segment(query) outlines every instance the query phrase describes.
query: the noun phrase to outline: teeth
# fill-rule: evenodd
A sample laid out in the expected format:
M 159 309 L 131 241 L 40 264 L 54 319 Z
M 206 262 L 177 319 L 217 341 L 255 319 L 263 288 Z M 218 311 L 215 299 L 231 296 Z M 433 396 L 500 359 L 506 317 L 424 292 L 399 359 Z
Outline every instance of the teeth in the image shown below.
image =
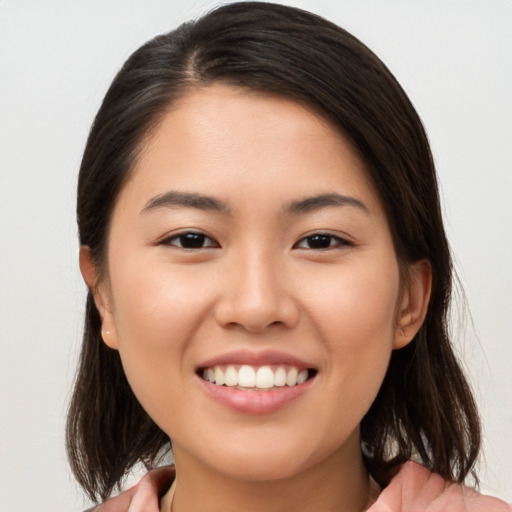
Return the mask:
M 296 368 L 291 368 L 288 372 L 287 374 L 286 383 L 288 386 L 292 386 L 296 385 L 297 381 L 298 371 Z
M 256 387 L 262 389 L 266 389 L 274 387 L 274 374 L 272 370 L 269 366 L 262 366 L 257 370 L 256 377 Z
M 256 383 L 256 374 L 254 368 L 247 365 L 243 365 L 240 369 L 238 373 L 238 385 L 242 387 L 255 387 Z
M 308 372 L 307 370 L 303 370 L 299 372 L 297 378 L 297 384 L 301 384 L 307 380 L 308 376 Z
M 227 386 L 237 386 L 238 384 L 238 373 L 236 369 L 232 366 L 228 366 L 224 374 L 224 384 Z
M 282 387 L 286 385 L 291 387 L 304 383 L 308 378 L 308 370 L 303 368 L 300 372 L 296 367 L 280 366 L 274 369 L 270 366 L 253 367 L 249 365 L 242 365 L 238 369 L 233 365 L 227 366 L 217 366 L 203 370 L 203 379 L 216 384 L 234 387 L 265 389 L 270 389 L 276 387 Z
M 283 367 L 279 367 L 275 373 L 274 376 L 274 385 L 277 386 L 281 387 L 286 385 L 287 375 L 285 370 Z
M 221 385 L 224 384 L 225 381 L 224 374 L 220 368 L 218 367 L 214 368 L 215 382 L 217 385 Z

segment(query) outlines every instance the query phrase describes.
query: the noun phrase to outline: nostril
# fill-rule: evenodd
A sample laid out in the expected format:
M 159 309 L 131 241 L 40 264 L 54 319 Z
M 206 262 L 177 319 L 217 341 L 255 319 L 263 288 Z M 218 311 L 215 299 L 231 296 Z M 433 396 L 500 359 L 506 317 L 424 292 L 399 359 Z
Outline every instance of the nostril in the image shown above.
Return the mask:
M 250 332 L 260 332 L 270 327 L 285 327 L 292 328 L 296 326 L 300 317 L 298 305 L 292 296 L 286 290 L 276 285 L 265 288 L 261 283 L 253 283 L 253 286 L 247 285 L 238 287 L 234 290 L 229 289 L 222 293 L 215 305 L 215 317 L 220 326 L 231 328 L 235 326 L 241 327 Z

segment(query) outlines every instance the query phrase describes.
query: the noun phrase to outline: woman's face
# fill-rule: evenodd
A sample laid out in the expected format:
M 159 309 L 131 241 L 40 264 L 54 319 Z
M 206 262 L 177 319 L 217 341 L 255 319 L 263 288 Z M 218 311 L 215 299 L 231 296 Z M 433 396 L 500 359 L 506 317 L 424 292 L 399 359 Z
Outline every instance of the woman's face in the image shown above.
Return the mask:
M 108 241 L 108 276 L 95 294 L 103 319 L 103 333 L 106 343 L 119 351 L 126 374 L 139 401 L 158 425 L 172 438 L 177 467 L 186 461 L 241 478 L 262 479 L 287 477 L 329 460 L 336 464 L 360 453 L 358 425 L 373 401 L 383 380 L 392 349 L 405 344 L 399 325 L 407 310 L 407 293 L 401 293 L 398 265 L 386 216 L 360 159 L 342 135 L 313 111 L 283 99 L 218 84 L 191 92 L 177 102 L 147 139 L 131 177 L 122 190 L 114 211 Z

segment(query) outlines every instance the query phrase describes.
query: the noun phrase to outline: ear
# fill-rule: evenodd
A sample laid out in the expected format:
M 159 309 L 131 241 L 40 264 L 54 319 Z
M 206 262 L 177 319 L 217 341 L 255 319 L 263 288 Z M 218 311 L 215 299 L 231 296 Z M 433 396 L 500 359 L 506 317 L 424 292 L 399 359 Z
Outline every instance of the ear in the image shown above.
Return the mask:
M 408 267 L 406 276 L 404 281 L 397 319 L 397 323 L 393 348 L 398 349 L 402 348 L 410 343 L 421 327 L 427 314 L 431 291 L 432 277 L 432 269 L 429 260 L 421 260 Z
M 79 265 L 82 276 L 87 286 L 93 297 L 102 321 L 101 335 L 106 345 L 113 349 L 118 349 L 118 342 L 111 302 L 109 291 L 106 283 L 100 282 L 96 268 L 93 261 L 91 252 L 89 246 L 81 246 L 79 254 Z

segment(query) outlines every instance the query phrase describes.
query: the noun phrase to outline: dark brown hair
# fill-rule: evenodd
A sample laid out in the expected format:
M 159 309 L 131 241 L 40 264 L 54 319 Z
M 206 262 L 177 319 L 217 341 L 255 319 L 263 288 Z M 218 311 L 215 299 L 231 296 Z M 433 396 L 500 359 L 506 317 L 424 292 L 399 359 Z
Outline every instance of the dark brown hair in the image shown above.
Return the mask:
M 432 265 L 433 288 L 426 320 L 413 341 L 407 347 L 393 352 L 387 373 L 377 398 L 361 422 L 362 448 L 369 470 L 384 486 L 393 468 L 412 456 L 447 479 L 462 482 L 473 468 L 480 446 L 480 424 L 472 395 L 455 357 L 447 334 L 447 312 L 451 295 L 452 265 L 441 216 L 435 170 L 425 131 L 409 99 L 385 65 L 362 43 L 346 31 L 316 15 L 290 7 L 258 2 L 243 2 L 219 7 L 196 21 L 186 23 L 170 33 L 156 37 L 137 50 L 124 65 L 110 87 L 93 124 L 84 153 L 79 176 L 77 209 L 80 243 L 89 247 L 99 273 L 104 268 L 109 221 L 119 193 L 132 168 L 143 140 L 174 101 L 191 89 L 220 82 L 277 95 L 308 105 L 332 121 L 360 153 L 388 215 L 398 259 L 402 267 L 426 257 Z M 67 424 L 67 442 L 70 464 L 80 484 L 91 497 L 106 498 L 134 464 L 142 461 L 150 468 L 170 442 L 138 403 L 127 382 L 118 353 L 106 347 L 101 338 L 101 320 L 90 292 L 87 301 L 83 346 Z

